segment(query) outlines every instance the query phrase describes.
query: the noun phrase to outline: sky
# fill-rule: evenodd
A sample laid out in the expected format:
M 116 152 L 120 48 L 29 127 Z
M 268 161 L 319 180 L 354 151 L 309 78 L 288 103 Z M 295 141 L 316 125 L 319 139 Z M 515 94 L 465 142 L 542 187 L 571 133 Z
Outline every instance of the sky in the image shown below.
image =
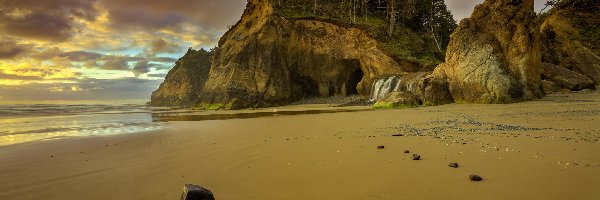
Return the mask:
M 152 91 L 158 88 L 169 69 L 173 67 L 175 61 L 185 53 L 189 47 L 196 49 L 214 47 L 228 26 L 235 24 L 239 20 L 247 0 L 53 0 L 0 0 L 0 104 L 24 103 L 93 102 L 142 103 L 148 100 Z M 446 0 L 448 7 L 454 14 L 457 21 L 470 15 L 474 6 L 484 0 Z

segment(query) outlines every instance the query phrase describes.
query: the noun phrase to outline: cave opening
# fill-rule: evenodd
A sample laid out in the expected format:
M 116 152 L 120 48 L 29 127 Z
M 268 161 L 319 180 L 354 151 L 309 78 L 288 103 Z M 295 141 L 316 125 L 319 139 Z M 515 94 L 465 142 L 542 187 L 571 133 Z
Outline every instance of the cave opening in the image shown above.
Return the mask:
M 352 73 L 351 72 L 346 83 L 346 96 L 358 95 L 359 94 L 358 91 L 357 86 L 358 88 L 358 83 L 363 80 L 364 73 L 360 68 L 356 68 Z

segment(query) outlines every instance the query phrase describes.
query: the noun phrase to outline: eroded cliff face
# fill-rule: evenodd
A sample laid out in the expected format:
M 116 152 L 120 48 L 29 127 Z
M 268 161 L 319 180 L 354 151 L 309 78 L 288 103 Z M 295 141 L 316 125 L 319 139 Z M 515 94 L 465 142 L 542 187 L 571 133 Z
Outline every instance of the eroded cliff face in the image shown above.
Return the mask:
M 341 27 L 328 23 L 310 20 L 290 20 L 273 15 L 273 7 L 269 1 L 250 0 L 241 20 L 221 38 L 208 78 L 203 88 L 197 106 L 204 109 L 222 107 L 228 109 L 282 105 L 307 97 L 324 97 L 338 95 L 369 95 L 373 81 L 379 77 L 403 74 L 399 65 L 377 48 L 377 42 L 359 29 Z
M 568 0 L 557 6 L 548 13 L 540 27 L 542 35 L 542 60 L 553 65 L 547 65 L 543 78 L 547 81 L 552 82 L 561 88 L 571 90 L 594 89 L 600 85 L 600 1 L 594 1 Z M 550 87 L 545 89 L 552 90 Z
M 177 61 L 175 67 L 171 70 L 169 72 L 164 81 L 157 90 L 152 93 L 150 105 L 154 106 L 187 106 L 194 105 L 198 99 L 202 88 L 207 79 L 211 64 L 212 57 L 212 53 L 204 50 L 197 50 L 189 49 L 185 55 Z
M 482 103 L 507 103 L 541 97 L 543 93 L 541 86 L 541 70 L 540 41 L 533 9 L 533 0 L 487 0 L 482 4 L 477 6 L 470 18 L 461 21 L 459 28 L 452 34 L 446 57 L 446 62 L 436 69 L 436 73 L 447 76 L 450 91 L 455 101 L 459 102 Z

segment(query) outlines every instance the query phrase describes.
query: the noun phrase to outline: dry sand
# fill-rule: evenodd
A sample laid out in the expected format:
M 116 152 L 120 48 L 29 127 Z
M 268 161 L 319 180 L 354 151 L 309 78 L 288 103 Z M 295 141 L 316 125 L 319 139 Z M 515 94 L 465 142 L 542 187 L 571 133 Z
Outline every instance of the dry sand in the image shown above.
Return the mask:
M 169 122 L 167 128 L 157 132 L 119 136 L 71 139 L 23 144 L 0 147 L 0 200 L 38 199 L 87 199 L 128 199 L 141 200 L 178 199 L 183 185 L 187 183 L 199 184 L 212 190 L 218 200 L 319 199 L 544 199 L 600 199 L 600 93 L 552 95 L 541 100 L 505 105 L 467 105 L 457 104 L 409 109 L 368 111 L 185 122 Z M 478 183 L 468 180 L 470 174 L 480 174 L 484 180 Z M 314 107 L 298 107 L 276 108 L 282 110 L 315 109 Z M 410 159 L 412 153 L 419 153 L 424 160 L 414 161 Z M 460 168 L 447 167 L 450 162 L 459 162 Z M 377 149 L 378 145 L 384 145 L 386 149 Z M 404 134 L 400 138 L 392 134 Z

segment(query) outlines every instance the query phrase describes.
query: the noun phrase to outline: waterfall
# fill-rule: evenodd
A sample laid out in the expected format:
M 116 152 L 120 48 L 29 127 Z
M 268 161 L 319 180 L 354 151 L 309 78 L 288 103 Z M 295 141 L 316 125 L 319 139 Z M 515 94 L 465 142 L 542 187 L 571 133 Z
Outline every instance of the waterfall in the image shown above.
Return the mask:
M 400 83 L 401 77 L 393 76 L 392 77 L 384 78 L 378 80 L 374 82 L 372 88 L 370 98 L 371 102 L 375 102 L 385 98 L 388 94 L 398 89 Z

